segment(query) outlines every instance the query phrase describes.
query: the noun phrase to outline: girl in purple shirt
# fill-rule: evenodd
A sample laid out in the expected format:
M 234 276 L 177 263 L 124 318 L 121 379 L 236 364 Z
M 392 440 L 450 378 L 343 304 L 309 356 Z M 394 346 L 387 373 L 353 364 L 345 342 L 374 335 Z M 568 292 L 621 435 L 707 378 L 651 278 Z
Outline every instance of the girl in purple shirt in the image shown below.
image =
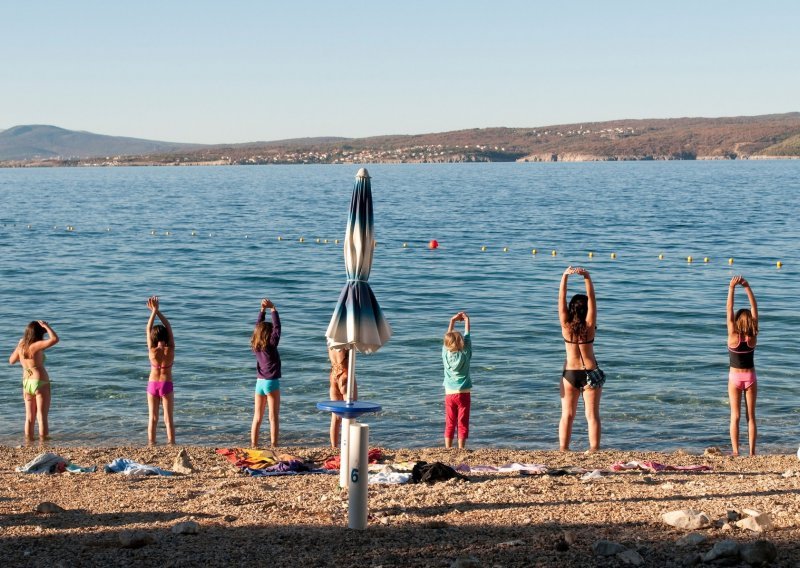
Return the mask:
M 255 449 L 258 445 L 259 432 L 267 404 L 269 409 L 270 435 L 272 447 L 278 446 L 279 420 L 281 363 L 280 357 L 277 349 L 281 332 L 280 320 L 276 307 L 270 300 L 265 298 L 261 300 L 261 305 L 256 324 L 251 339 L 251 347 L 256 358 L 257 379 L 255 388 L 254 405 L 254 414 L 251 430 L 251 446 Z M 271 323 L 265 322 L 265 313 L 268 308 L 271 313 Z

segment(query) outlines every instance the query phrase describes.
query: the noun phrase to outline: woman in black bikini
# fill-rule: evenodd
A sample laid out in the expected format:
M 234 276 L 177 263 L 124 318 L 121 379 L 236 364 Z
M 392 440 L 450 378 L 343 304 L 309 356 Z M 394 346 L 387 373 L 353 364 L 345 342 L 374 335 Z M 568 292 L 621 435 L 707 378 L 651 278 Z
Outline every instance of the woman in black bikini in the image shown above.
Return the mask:
M 583 395 L 589 437 L 590 451 L 599 449 L 601 434 L 601 425 L 599 409 L 604 377 L 598 367 L 593 348 L 596 330 L 596 307 L 594 287 L 588 272 L 584 268 L 570 266 L 563 272 L 559 290 L 559 317 L 566 350 L 566 358 L 560 386 L 562 413 L 559 426 L 560 451 L 568 451 L 579 398 Z M 567 304 L 567 279 L 572 274 L 583 276 L 587 294 L 575 294 Z

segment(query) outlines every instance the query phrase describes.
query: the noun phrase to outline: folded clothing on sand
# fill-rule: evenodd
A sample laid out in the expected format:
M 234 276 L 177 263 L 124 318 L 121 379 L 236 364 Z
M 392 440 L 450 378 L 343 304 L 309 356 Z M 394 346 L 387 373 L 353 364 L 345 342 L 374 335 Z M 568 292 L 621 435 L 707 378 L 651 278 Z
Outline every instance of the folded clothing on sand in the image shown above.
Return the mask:
M 412 477 L 411 473 L 388 471 L 381 471 L 374 473 L 370 473 L 368 481 L 369 484 L 404 484 L 410 482 Z
M 46 474 L 63 473 L 61 472 L 74 473 L 90 473 L 96 471 L 97 466 L 85 467 L 77 466 L 65 458 L 53 453 L 47 452 L 38 455 L 26 464 L 15 468 L 17 472 L 23 473 Z
M 106 473 L 122 473 L 131 476 L 146 476 L 151 475 L 172 476 L 173 472 L 165 470 L 152 466 L 141 464 L 132 460 L 124 458 L 117 458 L 103 468 Z
M 439 462 L 435 462 L 430 464 L 424 461 L 419 461 L 414 467 L 412 471 L 412 479 L 413 483 L 434 483 L 438 481 L 445 481 L 453 478 L 457 478 L 468 482 L 468 478 L 461 474 L 451 467 Z

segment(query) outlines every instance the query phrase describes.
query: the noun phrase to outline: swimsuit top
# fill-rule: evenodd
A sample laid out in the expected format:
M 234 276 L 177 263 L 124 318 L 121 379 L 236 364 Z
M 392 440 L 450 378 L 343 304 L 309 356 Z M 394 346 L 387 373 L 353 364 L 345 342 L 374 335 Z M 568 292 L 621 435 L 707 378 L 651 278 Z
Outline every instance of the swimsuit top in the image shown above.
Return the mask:
M 172 363 L 168 365 L 157 365 L 151 362 L 151 367 L 155 369 L 165 369 L 170 368 L 172 367 L 174 363 Z
M 594 343 L 595 338 L 590 339 L 592 340 L 584 341 L 572 341 L 565 338 L 564 339 L 565 343 L 572 344 L 582 345 L 586 344 L 590 344 Z
M 740 334 L 739 338 L 740 340 L 738 345 L 734 348 L 728 346 L 729 357 L 730 361 L 730 367 L 741 369 L 754 369 L 754 355 L 755 347 L 748 346 L 746 336 L 744 339 Z
M 31 375 L 35 369 L 40 368 L 44 368 L 44 364 L 46 361 L 46 354 L 42 352 L 42 363 L 39 365 L 34 365 L 30 367 L 24 367 L 23 365 L 23 372 L 29 375 Z

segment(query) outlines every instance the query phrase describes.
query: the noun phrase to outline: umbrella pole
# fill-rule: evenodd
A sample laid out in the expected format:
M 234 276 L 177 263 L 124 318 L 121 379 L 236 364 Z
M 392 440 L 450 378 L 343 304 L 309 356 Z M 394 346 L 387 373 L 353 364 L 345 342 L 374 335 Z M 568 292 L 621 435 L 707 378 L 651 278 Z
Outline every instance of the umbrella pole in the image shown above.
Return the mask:
M 354 346 L 351 346 L 349 350 L 348 373 L 347 389 L 346 398 L 347 402 L 349 403 L 353 402 L 353 388 L 355 373 L 355 352 L 356 350 Z
M 350 425 L 356 422 L 354 419 L 342 418 L 341 422 L 340 445 L 340 479 L 339 484 L 341 488 L 345 488 L 349 487 L 350 469 L 349 459 L 350 455 L 349 443 L 350 439 Z M 350 403 L 353 402 L 353 388 L 355 369 L 355 346 L 350 346 L 349 350 L 348 371 L 346 402 Z

